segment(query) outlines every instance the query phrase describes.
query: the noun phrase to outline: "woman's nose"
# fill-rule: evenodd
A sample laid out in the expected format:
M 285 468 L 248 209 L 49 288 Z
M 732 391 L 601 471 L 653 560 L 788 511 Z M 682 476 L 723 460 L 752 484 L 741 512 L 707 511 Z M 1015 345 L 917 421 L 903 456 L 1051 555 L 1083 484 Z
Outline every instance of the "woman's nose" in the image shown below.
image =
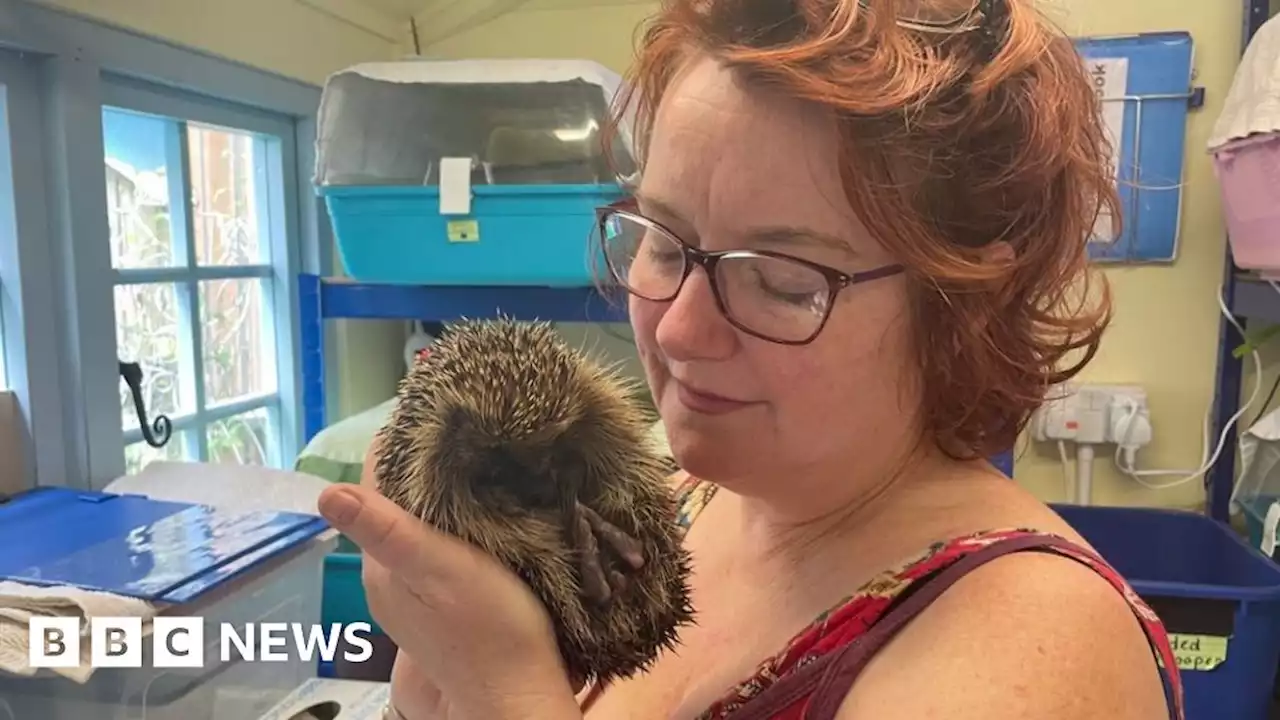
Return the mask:
M 732 354 L 738 341 L 736 331 L 719 310 L 707 273 L 701 268 L 695 268 L 686 279 L 677 296 L 671 301 L 656 328 L 655 339 L 667 357 L 675 360 L 724 359 Z

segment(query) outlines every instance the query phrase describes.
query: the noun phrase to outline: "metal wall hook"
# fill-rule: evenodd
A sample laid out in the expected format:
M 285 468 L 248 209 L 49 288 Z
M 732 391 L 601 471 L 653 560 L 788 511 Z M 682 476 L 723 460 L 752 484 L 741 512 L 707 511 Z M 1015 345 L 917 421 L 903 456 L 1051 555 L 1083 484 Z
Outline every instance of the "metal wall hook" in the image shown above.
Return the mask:
M 128 362 L 119 361 L 119 373 L 129 387 L 144 439 L 151 447 L 160 448 L 167 444 L 172 434 L 172 422 L 166 415 L 157 415 L 152 423 L 148 425 L 142 394 L 142 382 L 143 374 L 140 364 L 136 362 Z

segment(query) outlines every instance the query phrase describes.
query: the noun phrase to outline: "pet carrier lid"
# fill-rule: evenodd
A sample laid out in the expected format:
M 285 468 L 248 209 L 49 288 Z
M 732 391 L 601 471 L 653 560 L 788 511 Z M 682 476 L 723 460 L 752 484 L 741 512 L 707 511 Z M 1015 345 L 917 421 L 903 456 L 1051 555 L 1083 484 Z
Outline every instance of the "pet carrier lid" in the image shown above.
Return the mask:
M 622 119 L 619 140 L 606 156 L 601 139 L 612 101 L 622 82 L 620 77 L 600 64 L 583 60 L 539 60 L 505 59 L 443 61 L 414 59 L 356 65 L 334 74 L 326 81 L 318 117 L 315 185 L 320 186 L 447 186 L 461 175 L 469 185 L 585 184 L 611 183 L 635 173 L 629 121 Z
M 1234 76 L 1231 86 L 1208 143 L 1209 150 L 1213 151 L 1233 141 L 1257 134 L 1280 132 L 1280 15 L 1267 21 L 1255 34 L 1248 46 Z

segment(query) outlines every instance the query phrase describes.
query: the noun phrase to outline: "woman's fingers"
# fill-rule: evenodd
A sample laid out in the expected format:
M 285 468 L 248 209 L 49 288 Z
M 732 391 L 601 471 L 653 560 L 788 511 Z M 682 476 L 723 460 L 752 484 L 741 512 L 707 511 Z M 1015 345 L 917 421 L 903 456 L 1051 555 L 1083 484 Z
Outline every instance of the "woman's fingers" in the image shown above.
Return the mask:
M 463 576 L 471 549 L 454 539 L 435 531 L 371 488 L 344 484 L 328 487 L 321 494 L 318 503 L 319 511 L 333 527 L 343 533 L 390 573 L 406 580 L 440 583 Z

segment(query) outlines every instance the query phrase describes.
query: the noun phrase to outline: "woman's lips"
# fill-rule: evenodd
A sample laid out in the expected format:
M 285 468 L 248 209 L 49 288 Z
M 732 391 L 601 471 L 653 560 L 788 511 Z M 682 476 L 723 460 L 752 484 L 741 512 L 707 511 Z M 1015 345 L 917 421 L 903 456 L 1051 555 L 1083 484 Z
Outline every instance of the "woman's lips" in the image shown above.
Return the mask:
M 698 390 L 677 380 L 672 379 L 676 386 L 677 396 L 682 405 L 695 412 L 708 415 L 722 415 L 757 404 L 753 402 L 741 401 L 704 391 Z

